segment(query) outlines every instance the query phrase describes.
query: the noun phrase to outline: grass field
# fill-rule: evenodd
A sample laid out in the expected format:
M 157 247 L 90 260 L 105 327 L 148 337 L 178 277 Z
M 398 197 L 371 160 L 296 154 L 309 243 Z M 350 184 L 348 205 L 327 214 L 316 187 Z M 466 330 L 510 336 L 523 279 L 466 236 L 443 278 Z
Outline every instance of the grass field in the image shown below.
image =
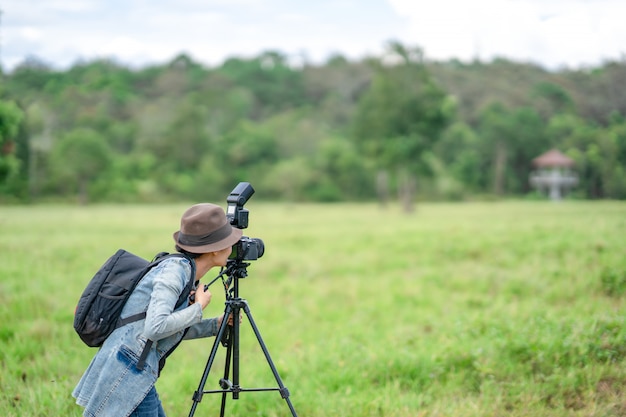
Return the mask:
M 249 202 L 250 226 L 244 234 L 265 240 L 266 254 L 248 268 L 249 277 L 240 281 L 241 296 L 248 300 L 252 313 L 300 417 L 531 416 L 624 416 L 626 407 L 626 202 L 515 202 L 418 205 L 417 212 L 407 216 L 396 207 L 382 209 L 373 204 L 298 205 Z M 69 395 L 95 351 L 81 343 L 72 327 L 74 305 L 90 276 L 120 246 L 147 258 L 174 245 L 171 237 L 187 204 L 160 206 L 72 206 L 0 207 L 0 416 L 81 416 L 81 410 Z M 188 415 L 213 339 L 184 342 L 171 358 L 157 386 L 168 416 Z M 244 387 L 277 386 L 247 322 L 242 327 L 240 384 Z M 242 393 L 239 400 L 228 399 L 227 416 L 289 416 L 289 408 L 276 392 Z M 219 415 L 219 396 L 205 395 L 195 415 Z M 218 282 L 211 287 L 214 297 L 205 314 L 218 315 L 223 309 L 224 292 Z M 221 347 L 205 389 L 216 389 L 225 364 Z

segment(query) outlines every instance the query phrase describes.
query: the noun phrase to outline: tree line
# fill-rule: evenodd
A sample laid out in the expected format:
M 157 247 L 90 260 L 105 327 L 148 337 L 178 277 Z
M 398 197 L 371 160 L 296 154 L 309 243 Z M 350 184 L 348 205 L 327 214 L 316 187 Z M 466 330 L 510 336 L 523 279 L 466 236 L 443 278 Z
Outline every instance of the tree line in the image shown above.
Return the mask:
M 58 70 L 36 58 L 29 58 L 3 76 L 0 88 L 0 201 L 17 202 L 60 200 L 134 202 L 190 200 L 222 200 L 238 181 L 251 181 L 262 198 L 298 201 L 345 201 L 402 198 L 408 208 L 414 199 L 460 199 L 493 197 L 535 197 L 528 181 L 534 158 L 554 147 L 575 160 L 579 183 L 569 196 L 587 199 L 626 199 L 626 98 L 618 89 L 626 80 L 626 61 L 613 61 L 591 68 L 550 71 L 534 64 L 495 59 L 489 62 L 429 61 L 420 48 L 390 41 L 384 54 L 351 61 L 337 54 L 322 64 L 291 63 L 289 57 L 277 51 L 265 51 L 252 58 L 231 57 L 215 68 L 206 67 L 183 54 L 162 65 L 134 69 L 110 60 L 79 61 L 67 70 Z

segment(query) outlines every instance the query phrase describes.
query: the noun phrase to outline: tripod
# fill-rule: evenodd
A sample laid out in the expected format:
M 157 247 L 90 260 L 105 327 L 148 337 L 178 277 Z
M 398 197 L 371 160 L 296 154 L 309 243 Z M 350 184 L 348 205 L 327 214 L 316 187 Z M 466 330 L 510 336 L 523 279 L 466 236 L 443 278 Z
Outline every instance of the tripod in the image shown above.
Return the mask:
M 226 269 L 205 287 L 210 285 L 221 276 L 226 292 L 226 297 L 224 315 L 197 390 L 193 394 L 193 402 L 190 412 L 189 417 L 193 416 L 198 405 L 204 394 L 222 394 L 221 402 L 220 417 L 224 417 L 227 396 L 230 392 L 234 400 L 239 399 L 240 392 L 278 391 L 287 404 L 293 417 L 298 417 L 289 397 L 289 391 L 284 385 L 272 360 L 265 344 L 251 314 L 250 308 L 246 300 L 239 297 L 239 279 L 247 276 L 246 267 L 250 264 L 237 260 L 229 260 Z M 239 369 L 240 352 L 239 348 L 240 332 L 240 315 L 241 309 L 245 312 L 269 366 L 279 387 L 267 388 L 242 388 L 239 383 Z M 226 352 L 224 376 L 219 382 L 221 390 L 204 390 L 205 384 L 216 355 L 220 342 L 227 348 Z M 233 317 L 232 326 L 228 324 L 228 317 Z M 231 363 L 232 363 L 232 379 L 229 379 Z M 223 275 L 229 276 L 225 282 Z

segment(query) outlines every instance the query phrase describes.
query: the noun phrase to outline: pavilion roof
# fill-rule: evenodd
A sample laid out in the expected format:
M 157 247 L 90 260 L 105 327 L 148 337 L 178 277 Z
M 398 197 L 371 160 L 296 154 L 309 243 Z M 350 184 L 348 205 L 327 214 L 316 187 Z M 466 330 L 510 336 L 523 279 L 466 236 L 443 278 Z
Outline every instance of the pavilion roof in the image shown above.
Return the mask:
M 533 159 L 533 164 L 538 167 L 570 167 L 574 165 L 575 161 L 565 155 L 556 149 L 553 149 Z

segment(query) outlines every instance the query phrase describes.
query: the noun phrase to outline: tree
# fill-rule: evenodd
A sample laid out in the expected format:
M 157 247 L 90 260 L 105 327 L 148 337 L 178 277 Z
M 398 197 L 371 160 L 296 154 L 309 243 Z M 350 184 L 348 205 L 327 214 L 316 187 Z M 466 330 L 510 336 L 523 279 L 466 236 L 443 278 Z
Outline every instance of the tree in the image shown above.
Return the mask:
M 534 106 L 541 112 L 544 117 L 548 118 L 555 114 L 562 113 L 570 113 L 574 111 L 574 103 L 571 97 L 566 90 L 562 87 L 553 83 L 544 81 L 535 85 L 530 95 L 536 100 Z
M 334 201 L 357 200 L 373 194 L 373 184 L 369 177 L 370 173 L 366 161 L 355 152 L 353 143 L 343 137 L 332 137 L 323 141 L 313 159 L 313 167 L 316 174 L 313 185 L 315 200 Z
M 89 185 L 106 173 L 112 162 L 112 156 L 110 148 L 103 137 L 93 129 L 79 128 L 71 131 L 61 138 L 59 142 L 54 145 L 52 152 L 52 163 L 56 188 L 66 192 L 77 192 L 80 204 L 86 204 L 89 199 Z
M 258 119 L 265 117 L 274 112 L 285 110 L 301 105 L 304 101 L 305 93 L 302 72 L 289 67 L 286 56 L 276 51 L 266 51 L 253 59 L 247 60 L 232 58 L 225 61 L 218 71 L 230 79 L 237 86 L 243 87 L 252 92 L 256 100 L 256 108 L 253 116 Z
M 432 148 L 451 119 L 453 107 L 445 92 L 434 82 L 424 64 L 422 52 L 419 48 L 409 49 L 398 43 L 390 43 L 390 57 L 400 61 L 389 65 L 378 61 L 372 84 L 359 101 L 354 121 L 354 136 L 358 145 L 364 153 L 375 160 L 382 170 L 397 170 L 400 194 L 406 211 L 411 211 L 412 207 L 416 176 L 428 174 L 428 167 L 422 158 L 424 153 Z
M 626 120 L 620 114 L 614 113 L 612 117 L 608 132 L 609 139 L 613 146 L 614 151 L 612 155 L 615 161 L 615 165 L 607 181 L 607 189 L 609 197 L 622 199 L 626 199 Z
M 261 179 L 269 172 L 273 164 L 278 161 L 278 148 L 276 138 L 266 126 L 250 121 L 242 121 L 219 139 L 215 152 L 219 159 L 222 167 L 227 176 L 227 182 L 234 183 L 242 181 L 248 181 L 252 178 Z
M 17 135 L 24 116 L 23 112 L 14 102 L 10 101 L 0 100 L 0 185 L 3 189 L 9 180 L 18 174 L 20 170 L 20 162 L 16 155 L 16 146 L 15 139 Z
M 528 176 L 530 172 L 532 159 L 547 150 L 549 146 L 546 140 L 545 126 L 540 116 L 535 110 L 526 107 L 510 110 L 497 101 L 488 106 L 481 111 L 477 130 L 481 141 L 481 153 L 486 160 L 492 162 L 484 167 L 491 173 L 492 187 L 492 192 L 497 195 L 501 195 L 507 192 L 528 192 Z
M 343 56 L 335 56 L 328 59 L 327 65 L 319 66 L 308 65 L 302 70 L 305 84 L 307 102 L 315 106 L 316 112 L 327 124 L 340 130 L 345 129 L 349 123 L 356 108 L 357 100 L 369 85 L 372 75 L 372 67 L 365 62 L 348 62 Z
M 548 131 L 552 142 L 569 156 L 576 161 L 575 168 L 579 178 L 578 192 L 588 198 L 626 198 L 626 176 L 624 171 L 626 152 L 626 125 L 620 117 L 614 117 L 611 125 L 607 128 L 590 123 L 578 117 L 570 115 L 562 115 L 551 118 Z
M 480 139 L 476 131 L 462 121 L 458 121 L 446 129 L 435 148 L 435 155 L 439 158 L 446 167 L 452 177 L 467 189 L 472 192 L 482 192 L 486 188 L 487 180 L 487 171 L 483 169 L 484 159 L 481 154 Z
M 154 138 L 150 144 L 152 150 L 162 164 L 172 168 L 177 171 L 189 171 L 197 168 L 203 155 L 210 149 L 209 138 L 206 127 L 207 113 L 206 108 L 196 105 L 193 101 L 189 100 L 178 105 L 174 110 L 174 117 L 171 123 L 159 137 Z

